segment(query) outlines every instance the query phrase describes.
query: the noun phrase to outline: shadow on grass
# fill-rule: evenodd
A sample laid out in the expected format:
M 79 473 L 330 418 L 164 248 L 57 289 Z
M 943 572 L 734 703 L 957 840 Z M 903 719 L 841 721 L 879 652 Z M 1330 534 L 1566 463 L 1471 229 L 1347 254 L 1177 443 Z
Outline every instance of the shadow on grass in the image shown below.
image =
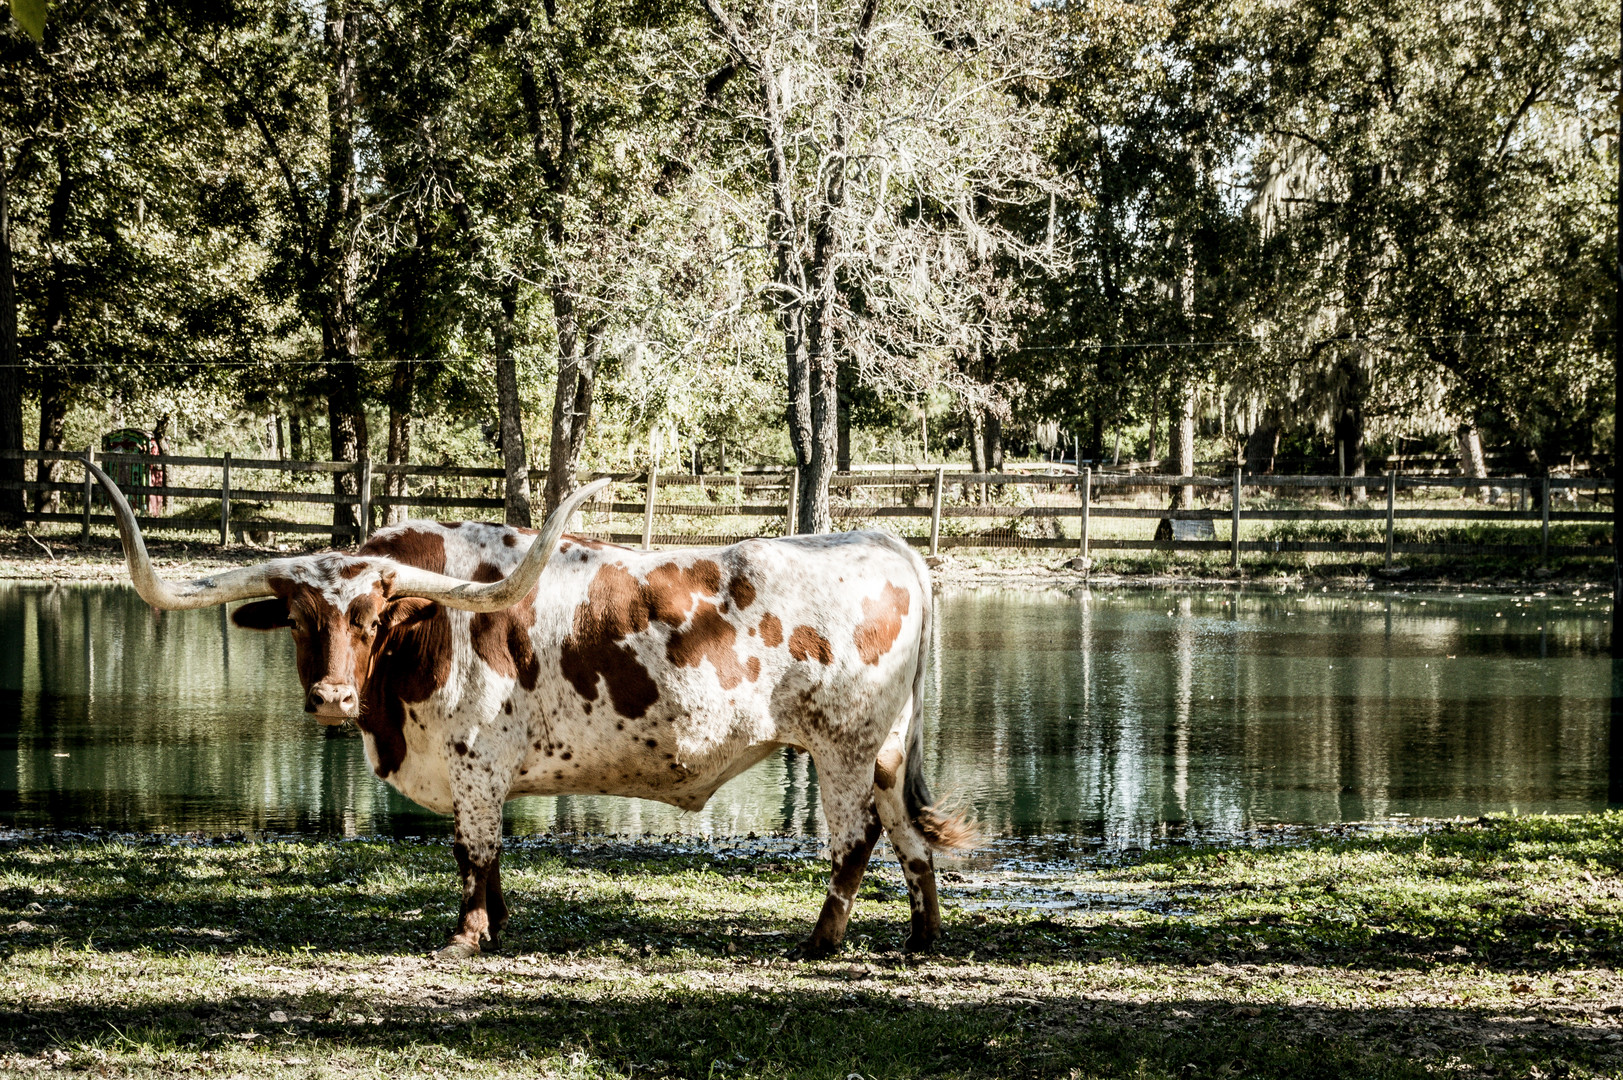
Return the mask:
M 65 1046 L 163 1054 L 260 1048 L 274 1055 L 386 1061 L 451 1059 L 514 1067 L 553 1055 L 596 1064 L 597 1071 L 699 1077 L 730 1073 L 805 1076 L 1050 1076 L 1059 1075 L 1338 1077 L 1465 1075 L 1559 1075 L 1618 1063 L 1602 1028 L 1551 1023 L 1480 1008 L 1329 1008 L 1322 1006 L 1271 1006 L 1255 1010 L 1207 1000 L 1173 1000 L 1139 1004 L 1094 1000 L 1072 992 L 959 1004 L 913 1003 L 885 994 L 843 990 L 712 991 L 664 987 L 623 996 L 601 986 L 583 991 L 548 980 L 516 988 L 510 985 L 435 1003 L 396 1006 L 320 993 L 175 998 L 159 1007 L 71 1005 L 0 1014 L 0 1039 L 14 1053 L 37 1056 Z M 283 1024 L 266 1020 L 274 1010 L 291 1018 Z
M 1483 971 L 1531 973 L 1620 964 L 1623 938 L 1617 931 L 1623 896 L 1623 813 L 1576 819 L 1519 819 L 1376 837 L 1311 839 L 1288 848 L 1160 849 L 1112 871 L 1165 889 L 1181 915 L 1034 913 L 1019 909 L 954 911 L 949 900 L 942 958 L 1042 965 L 1111 958 L 1175 966 L 1216 962 L 1295 963 L 1323 967 L 1423 970 L 1438 961 L 1470 964 Z M 308 948 L 370 954 L 420 954 L 438 946 L 454 918 L 457 893 L 447 849 L 434 843 L 299 843 L 185 847 L 133 844 L 39 844 L 0 851 L 0 951 L 43 946 L 114 952 L 145 948 L 225 955 Z M 525 848 L 504 855 L 504 875 L 513 916 L 502 950 L 509 955 L 573 953 L 630 960 L 676 955 L 774 959 L 811 929 L 828 878 L 824 863 L 770 854 L 749 860 L 607 845 L 585 856 Z M 859 955 L 899 950 L 908 919 L 895 867 L 874 866 L 864 887 L 848 934 L 849 953 Z

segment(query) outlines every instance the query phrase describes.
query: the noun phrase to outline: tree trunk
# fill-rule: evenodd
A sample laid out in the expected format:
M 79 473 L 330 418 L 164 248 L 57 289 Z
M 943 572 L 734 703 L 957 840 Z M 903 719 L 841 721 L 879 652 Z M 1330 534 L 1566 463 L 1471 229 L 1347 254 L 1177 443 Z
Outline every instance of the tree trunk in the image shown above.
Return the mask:
M 1148 443 L 1146 460 L 1159 463 L 1158 446 L 1158 432 L 1160 396 L 1158 387 L 1152 387 L 1151 394 L 1151 409 L 1148 434 Z
M 43 367 L 39 417 L 39 450 L 62 451 L 65 419 L 70 402 L 71 389 L 65 371 L 57 365 L 53 347 L 66 328 L 67 308 L 67 286 L 58 258 L 66 240 L 73 188 L 70 154 L 65 140 L 59 140 L 56 156 L 57 183 L 48 213 L 49 267 L 38 359 Z M 35 478 L 41 482 L 55 482 L 61 477 L 61 462 L 41 460 Z M 36 510 L 60 511 L 60 493 L 40 491 L 36 496 Z
M 998 474 L 1003 473 L 1004 457 L 1002 438 L 1001 418 L 995 411 L 986 407 L 982 412 L 982 424 L 983 458 L 987 473 Z M 1004 491 L 1003 485 L 996 485 L 986 490 L 994 493 L 990 497 L 994 499 L 1001 499 Z
M 9 155 L 0 151 L 0 451 L 19 451 L 23 449 L 22 408 L 16 314 L 16 303 L 9 224 L 9 202 L 6 184 Z M 0 520 L 21 522 L 25 507 L 24 496 L 19 486 L 25 475 L 21 458 L 2 457 L 0 461 L 0 487 Z
M 328 415 L 332 460 L 342 462 L 357 462 L 361 459 L 363 446 L 367 441 L 364 417 L 358 413 L 359 394 L 355 366 L 346 363 L 329 377 Z M 334 504 L 331 542 L 335 547 L 359 540 L 361 526 L 358 504 Z M 333 494 L 355 498 L 358 494 L 358 478 L 353 471 L 346 470 L 333 474 Z
M 68 389 L 57 368 L 48 367 L 43 370 L 39 404 L 38 448 L 42 451 L 62 451 L 65 420 L 68 403 Z M 60 491 L 40 491 L 36 493 L 35 510 L 41 512 L 60 512 Z M 36 471 L 36 478 L 40 483 L 56 482 L 61 474 L 61 462 L 41 460 Z
M 164 458 L 170 455 L 168 432 L 172 416 L 167 412 L 160 415 L 154 425 L 152 439 L 159 457 Z M 172 480 L 165 466 L 152 471 L 152 479 L 155 486 L 168 487 Z M 171 497 L 165 494 L 160 497 L 159 504 L 160 513 L 167 514 L 171 508 Z
M 288 424 L 290 451 L 293 460 L 307 460 L 306 456 L 304 439 L 303 424 L 300 409 L 296 406 L 290 409 Z
M 1196 434 L 1195 411 L 1196 398 L 1193 387 L 1187 384 L 1173 386 L 1171 398 L 1178 406 L 1174 416 L 1169 418 L 1169 458 L 1175 476 L 1192 476 L 1195 468 L 1195 440 Z M 1191 485 L 1174 488 L 1171 505 L 1172 509 L 1193 509 L 1195 504 L 1195 488 Z
M 826 347 L 826 335 L 820 331 L 829 323 L 820 319 L 821 325 L 806 354 L 811 404 L 811 455 L 801 470 L 798 533 L 804 535 L 832 532 L 833 522 L 828 492 L 837 456 L 837 417 L 838 407 L 837 362 Z M 832 313 L 825 308 L 824 317 Z
M 360 390 L 358 321 L 355 303 L 356 237 L 360 215 L 355 160 L 356 55 L 359 38 L 359 14 L 349 10 L 343 0 L 327 0 L 325 17 L 330 82 L 328 89 L 329 155 L 326 206 L 319 253 L 323 292 L 323 356 L 326 367 L 329 424 L 332 460 L 355 462 L 367 455 L 369 439 Z M 361 537 L 363 527 L 356 504 L 335 503 L 331 538 L 335 547 Z M 358 492 L 356 474 L 346 471 L 333 474 L 333 494 L 355 498 Z
M 983 457 L 987 471 L 993 473 L 1002 473 L 1004 465 L 1004 451 L 1002 437 L 1001 418 L 993 409 L 983 409 L 982 435 L 984 448 Z
M 1487 478 L 1485 459 L 1478 430 L 1474 424 L 1463 421 L 1457 427 L 1457 439 L 1459 450 L 1461 475 L 1465 477 Z M 1464 488 L 1464 497 L 1482 499 L 1486 497 L 1487 491 L 1486 487 Z
M 854 377 L 849 364 L 842 364 L 839 371 L 840 387 L 838 406 L 839 410 L 837 426 L 837 470 L 841 473 L 849 473 L 851 469 L 851 398 L 850 381 Z
M 389 406 L 387 460 L 389 464 L 409 464 L 411 454 L 411 434 L 419 362 L 433 350 L 425 346 L 427 313 L 425 300 L 434 235 L 421 213 L 413 216 L 415 241 L 409 255 L 401 305 L 403 318 L 400 335 L 391 351 L 395 360 L 388 393 Z M 385 519 L 390 525 L 408 521 L 411 508 L 398 502 L 408 497 L 408 478 L 401 473 L 386 473 L 384 491 L 390 502 Z
M 1336 439 L 1341 446 L 1347 475 L 1361 477 L 1366 475 L 1364 428 L 1361 404 L 1345 407 L 1336 420 L 1334 431 Z M 1360 486 L 1351 489 L 1353 501 L 1366 501 L 1368 490 Z
M 1280 435 L 1278 423 L 1271 414 L 1265 414 L 1248 437 L 1244 451 L 1246 473 L 1253 475 L 1269 475 L 1273 473 Z
M 405 464 L 410 462 L 411 419 L 414 407 L 416 363 L 402 359 L 396 362 L 391 376 L 387 460 L 391 464 Z M 407 494 L 407 478 L 402 474 L 392 473 L 387 475 L 385 491 L 391 500 L 403 500 Z M 390 524 L 397 524 L 409 519 L 409 507 L 391 502 L 385 520 Z
M 561 282 L 553 294 L 554 318 L 558 343 L 558 373 L 552 419 L 548 475 L 545 497 L 548 514 L 578 487 L 579 459 L 590 422 L 605 323 L 599 321 L 587 326 L 583 345 L 571 284 Z
M 821 533 L 832 528 L 827 486 L 838 460 L 838 366 L 833 340 L 837 266 L 844 242 L 835 218 L 846 193 L 847 156 L 865 88 L 871 29 L 878 10 L 878 0 L 864 0 L 854 27 L 850 64 L 833 110 L 833 122 L 820 164 L 812 169 L 821 187 L 807 217 L 812 250 L 809 262 L 802 257 L 798 210 L 802 203 L 788 165 L 789 140 L 783 114 L 781 72 L 768 65 L 772 53 L 755 54 L 737 25 L 716 0 L 702 0 L 707 12 L 734 49 L 756 76 L 761 93 L 762 121 L 772 201 L 766 231 L 774 253 L 774 281 L 784 290 L 776 302 L 785 342 L 790 436 L 800 467 L 798 533 Z
M 493 336 L 495 349 L 495 378 L 504 473 L 504 519 L 507 524 L 527 528 L 532 525 L 527 450 L 523 426 L 522 403 L 517 380 L 515 349 L 515 327 L 518 283 L 515 277 L 507 277 L 503 283 Z
M 968 405 L 967 412 L 969 428 L 970 471 L 974 474 L 984 474 L 988 471 L 986 452 L 987 445 L 984 428 L 984 411 L 980 405 L 972 402 Z M 966 499 L 973 499 L 978 502 L 985 502 L 986 487 L 984 483 L 964 484 L 964 495 Z

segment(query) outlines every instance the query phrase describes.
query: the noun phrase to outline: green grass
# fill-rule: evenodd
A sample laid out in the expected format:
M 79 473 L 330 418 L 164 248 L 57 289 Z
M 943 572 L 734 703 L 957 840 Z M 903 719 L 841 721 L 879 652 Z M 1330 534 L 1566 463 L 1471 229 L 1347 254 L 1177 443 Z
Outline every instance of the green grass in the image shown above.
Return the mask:
M 504 858 L 504 878 L 516 912 L 502 953 L 459 965 L 426 959 L 455 914 L 450 854 L 442 845 L 406 842 L 174 843 L 25 840 L 0 847 L 0 1072 L 58 1068 L 100 1075 L 408 1075 L 952 1077 L 1231 1077 L 1614 1076 L 1623 1074 L 1623 937 L 1623 813 L 1566 818 L 1514 818 L 1358 836 L 1315 833 L 1292 845 L 1160 849 L 1116 864 L 1056 871 L 1043 896 L 1070 896 L 1071 908 L 968 908 L 949 899 L 945 948 L 924 960 L 898 953 L 907 915 L 894 866 L 878 866 L 864 886 L 846 954 L 832 961 L 798 964 L 780 958 L 815 918 L 826 875 L 821 863 L 770 849 L 753 854 L 626 844 L 524 846 Z

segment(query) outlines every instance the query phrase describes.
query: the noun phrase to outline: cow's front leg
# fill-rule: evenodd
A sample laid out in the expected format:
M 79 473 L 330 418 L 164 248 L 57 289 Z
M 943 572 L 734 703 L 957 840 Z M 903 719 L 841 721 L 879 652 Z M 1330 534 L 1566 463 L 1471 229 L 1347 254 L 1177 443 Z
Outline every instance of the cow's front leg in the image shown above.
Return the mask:
M 454 803 L 455 837 L 453 848 L 461 882 L 462 896 L 458 920 L 445 945 L 437 954 L 440 958 L 459 959 L 479 954 L 483 941 L 491 941 L 493 948 L 508 917 L 501 891 L 499 864 L 501 844 L 501 800 L 486 798 L 468 798 Z

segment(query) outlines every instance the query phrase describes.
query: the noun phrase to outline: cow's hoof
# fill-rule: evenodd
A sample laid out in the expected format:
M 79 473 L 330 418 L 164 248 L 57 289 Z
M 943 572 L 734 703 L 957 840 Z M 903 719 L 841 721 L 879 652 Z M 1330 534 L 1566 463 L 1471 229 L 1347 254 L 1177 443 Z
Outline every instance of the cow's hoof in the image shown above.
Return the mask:
M 910 954 L 919 954 L 933 951 L 938 940 L 938 935 L 910 935 L 906 940 L 903 947 L 904 952 Z
M 440 960 L 448 960 L 457 961 L 469 959 L 479 955 L 481 950 L 478 945 L 463 941 L 453 940 L 434 953 L 433 958 Z
M 786 958 L 793 960 L 817 960 L 829 958 L 838 952 L 840 948 L 839 943 L 832 943 L 815 939 L 809 939 L 788 950 Z

